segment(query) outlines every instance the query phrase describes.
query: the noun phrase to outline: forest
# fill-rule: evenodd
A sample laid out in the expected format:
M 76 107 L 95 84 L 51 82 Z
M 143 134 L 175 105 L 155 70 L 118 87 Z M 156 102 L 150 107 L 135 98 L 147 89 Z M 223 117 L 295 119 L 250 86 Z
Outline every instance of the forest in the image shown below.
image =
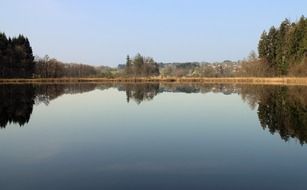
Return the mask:
M 31 77 L 33 74 L 35 69 L 35 65 L 34 60 L 32 49 L 29 42 L 28 38 L 27 38 L 22 35 L 17 36 L 19 37 L 8 38 L 4 33 L 0 33 L 0 77 L 3 78 L 15 78 L 13 77 L 27 78 Z
M 264 64 L 266 64 L 269 70 L 272 75 L 287 75 L 288 73 L 296 75 L 300 75 L 307 72 L 307 19 L 303 15 L 298 22 L 294 22 L 292 23 L 287 19 L 282 22 L 278 28 L 271 27 L 268 32 L 264 31 L 261 36 L 259 43 L 258 48 L 259 57 Z
M 117 68 L 113 68 L 106 66 L 94 66 L 77 63 L 64 63 L 46 55 L 42 58 L 33 56 L 32 48 L 27 37 L 20 35 L 17 37 L 7 37 L 5 33 L 0 33 L 0 78 L 59 78 L 63 77 L 72 78 L 100 77 L 105 78 L 128 77 L 150 77 L 154 76 L 167 77 L 254 77 L 307 76 L 307 19 L 303 15 L 299 20 L 295 22 L 285 19 L 278 27 L 272 26 L 269 31 L 265 31 L 261 34 L 258 45 L 258 53 L 252 51 L 246 59 L 235 61 L 226 60 L 222 62 L 216 62 L 212 63 L 204 62 L 161 63 L 157 63 L 153 58 L 144 56 L 139 53 L 131 59 L 128 54 L 125 64 L 120 64 Z

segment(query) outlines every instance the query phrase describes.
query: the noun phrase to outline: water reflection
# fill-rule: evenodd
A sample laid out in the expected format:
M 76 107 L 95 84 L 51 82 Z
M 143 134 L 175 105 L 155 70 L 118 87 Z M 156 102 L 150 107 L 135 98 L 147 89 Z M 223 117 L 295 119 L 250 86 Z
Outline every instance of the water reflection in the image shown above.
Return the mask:
M 8 124 L 14 122 L 12 123 L 17 123 L 21 126 L 25 124 L 29 121 L 33 108 L 34 101 L 35 97 L 35 90 L 33 86 L 27 85 L 0 85 L 0 100 L 1 98 L 0 107 L 0 127 L 2 128 L 6 126 Z
M 34 86 L 35 92 L 35 100 L 36 104 L 44 103 L 44 104 L 48 105 L 50 102 L 51 101 L 57 98 L 62 95 L 67 94 L 74 94 L 88 92 L 93 90 L 97 87 L 96 86 L 95 84 L 49 84 L 45 85 L 36 85 Z
M 152 101 L 159 93 L 168 92 L 174 93 L 178 92 L 183 93 L 221 93 L 225 95 L 235 94 L 239 94 L 244 102 L 248 103 L 251 109 L 257 109 L 258 117 L 260 122 L 260 126 L 264 129 L 268 129 L 273 134 L 278 133 L 283 140 L 287 141 L 292 138 L 298 139 L 302 145 L 307 143 L 307 87 L 265 86 L 232 85 L 210 84 L 205 85 L 195 84 L 188 84 L 182 85 L 170 83 L 171 84 L 163 84 L 152 83 L 148 84 L 73 84 L 41 85 L 0 85 L 0 124 L 1 128 L 5 128 L 9 123 L 15 123 L 22 126 L 28 123 L 33 109 L 33 105 L 43 103 L 47 105 L 53 100 L 64 94 L 71 94 L 87 92 L 97 89 L 104 90 L 110 88 L 115 88 L 126 93 L 127 102 L 131 104 L 131 99 L 139 105 L 144 101 Z
M 132 98 L 137 104 L 139 104 L 144 101 L 149 101 L 153 99 L 159 92 L 159 84 L 137 84 L 133 83 L 135 84 L 128 84 L 120 85 L 118 88 L 119 91 L 126 91 L 127 100 L 128 104 Z
M 276 87 L 268 91 L 267 91 L 260 96 L 258 107 L 258 115 L 262 128 L 268 128 L 272 134 L 276 133 L 280 134 L 281 138 L 287 141 L 291 138 L 295 138 L 299 140 L 301 144 L 305 144 L 307 141 L 307 96 L 305 96 L 307 92 L 306 88 L 294 88 L 280 87 Z
M 96 85 L 88 84 L 61 85 L 59 84 L 53 85 L 0 85 L 0 100 L 1 98 L 0 107 L 0 127 L 5 128 L 8 124 L 12 123 L 19 124 L 19 126 L 22 126 L 29 122 L 33 109 L 33 105 L 43 103 L 47 105 L 49 104 L 49 102 L 64 94 L 72 94 L 86 92 L 90 91 L 95 89 Z

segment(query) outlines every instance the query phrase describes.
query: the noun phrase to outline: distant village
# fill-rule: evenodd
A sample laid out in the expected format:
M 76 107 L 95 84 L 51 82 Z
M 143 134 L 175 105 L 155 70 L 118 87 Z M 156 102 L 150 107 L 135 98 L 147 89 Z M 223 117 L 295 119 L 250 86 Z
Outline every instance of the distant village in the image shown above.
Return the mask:
M 161 76 L 169 76 L 184 77 L 182 76 L 191 77 L 230 77 L 237 76 L 241 67 L 239 60 L 238 62 L 228 61 L 230 60 L 226 60 L 222 62 L 209 63 L 207 62 L 202 62 L 180 63 L 170 63 L 162 64 L 164 63 L 159 64 L 160 66 L 160 72 Z

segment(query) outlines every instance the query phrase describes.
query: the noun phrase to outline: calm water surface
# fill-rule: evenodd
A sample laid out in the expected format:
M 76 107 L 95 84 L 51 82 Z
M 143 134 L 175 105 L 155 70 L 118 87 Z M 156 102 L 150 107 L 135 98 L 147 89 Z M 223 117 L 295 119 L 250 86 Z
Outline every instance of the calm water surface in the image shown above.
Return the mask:
M 76 85 L 0 85 L 0 152 L 0 190 L 23 189 L 42 189 L 46 190 L 77 189 L 147 189 L 190 189 L 307 189 L 307 87 L 261 86 L 223 85 L 129 84 L 80 84 Z

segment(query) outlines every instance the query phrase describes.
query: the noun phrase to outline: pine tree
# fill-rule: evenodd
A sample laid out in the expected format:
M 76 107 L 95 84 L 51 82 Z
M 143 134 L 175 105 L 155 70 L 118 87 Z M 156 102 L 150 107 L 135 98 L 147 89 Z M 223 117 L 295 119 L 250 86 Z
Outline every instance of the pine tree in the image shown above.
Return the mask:
M 268 35 L 268 39 L 267 60 L 271 68 L 275 69 L 277 65 L 276 61 L 277 45 L 277 40 L 278 42 L 277 36 L 278 32 L 274 26 L 270 28 Z
M 289 68 L 290 68 L 298 64 L 307 64 L 307 20 L 303 15 L 298 22 L 291 23 L 288 19 L 284 20 L 279 27 L 280 28 L 271 27 L 268 33 L 263 32 L 259 41 L 258 48 L 259 57 L 271 68 L 274 74 L 281 75 L 287 75 Z
M 27 78 L 32 76 L 34 72 L 34 66 L 35 66 L 33 54 L 32 49 L 30 45 L 30 43 L 28 39 L 22 35 L 20 35 L 11 39 L 12 38 L 7 38 L 5 34 L 1 32 L 0 37 L 0 77 L 3 78 Z
M 8 40 L 5 34 L 4 33 L 0 33 L 0 77 L 3 77 L 5 74 L 5 69 L 7 66 L 6 56 L 8 45 Z
M 126 75 L 131 75 L 132 73 L 132 67 L 131 60 L 129 55 L 127 55 L 126 60 L 126 65 L 125 69 Z
M 288 66 L 289 64 L 287 60 L 287 40 L 290 26 L 290 22 L 287 18 L 286 20 L 282 22 L 279 28 L 277 39 L 277 44 L 276 51 L 277 49 L 276 61 L 278 69 L 277 70 L 279 71 L 277 71 L 279 75 L 283 75 L 287 74 Z
M 267 59 L 268 49 L 268 38 L 267 33 L 268 32 L 264 31 L 261 36 L 258 46 L 259 59 L 260 58 L 265 60 Z

